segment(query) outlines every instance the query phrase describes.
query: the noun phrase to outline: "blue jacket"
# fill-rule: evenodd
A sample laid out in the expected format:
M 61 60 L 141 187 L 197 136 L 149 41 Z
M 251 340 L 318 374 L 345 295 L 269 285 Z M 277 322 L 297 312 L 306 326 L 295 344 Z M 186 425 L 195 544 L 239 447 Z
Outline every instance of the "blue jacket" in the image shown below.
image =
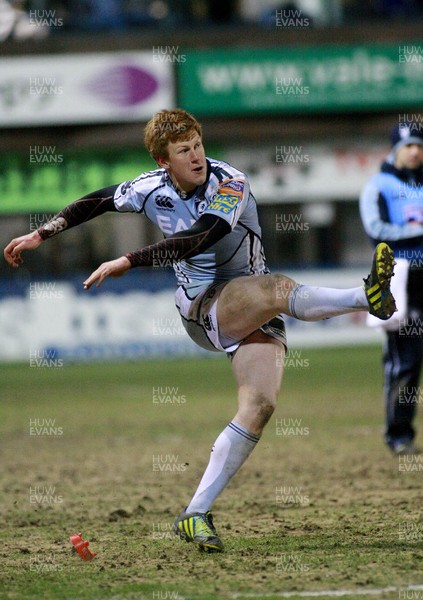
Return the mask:
M 386 241 L 394 251 L 395 256 L 406 258 L 410 260 L 422 258 L 423 244 L 423 168 L 415 170 L 397 169 L 393 163 L 393 158 L 391 154 L 381 167 L 381 171 L 372 177 L 363 190 L 360 199 L 360 215 L 366 232 L 375 245 L 381 241 Z

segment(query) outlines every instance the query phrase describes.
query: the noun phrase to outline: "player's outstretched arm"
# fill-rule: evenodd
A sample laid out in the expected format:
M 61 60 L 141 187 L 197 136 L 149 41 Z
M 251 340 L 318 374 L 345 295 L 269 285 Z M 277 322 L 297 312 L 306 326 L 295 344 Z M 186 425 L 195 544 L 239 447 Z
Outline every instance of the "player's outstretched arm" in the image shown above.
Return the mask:
M 45 240 L 56 235 L 60 232 L 92 219 L 108 211 L 117 211 L 114 202 L 114 194 L 119 185 L 114 185 L 91 193 L 76 201 L 68 205 L 48 222 L 36 231 L 14 239 L 7 245 L 4 251 L 4 256 L 6 260 L 11 266 L 17 268 L 24 262 L 21 256 L 22 251 L 36 248 Z
M 202 252 L 218 241 L 231 231 L 230 225 L 224 220 L 214 215 L 203 215 L 190 229 L 179 232 L 157 243 L 131 253 L 112 261 L 104 263 L 84 281 L 84 289 L 88 289 L 96 282 L 96 287 L 100 286 L 106 277 L 110 276 L 115 277 L 123 275 L 132 267 L 147 266 L 153 266 L 157 260 L 163 264 L 163 260 L 176 261 L 189 258 Z
M 36 249 L 43 241 L 38 232 L 34 230 L 34 232 L 24 235 L 14 239 L 8 244 L 4 250 L 4 257 L 10 266 L 17 268 L 24 262 L 21 256 L 22 251 L 27 250 Z

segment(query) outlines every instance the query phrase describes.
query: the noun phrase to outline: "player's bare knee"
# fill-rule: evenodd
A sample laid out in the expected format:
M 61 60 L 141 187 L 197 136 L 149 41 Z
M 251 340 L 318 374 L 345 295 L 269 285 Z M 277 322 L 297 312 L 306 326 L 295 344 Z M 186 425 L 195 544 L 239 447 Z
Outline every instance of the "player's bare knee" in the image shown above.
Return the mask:
M 272 276 L 274 279 L 274 290 L 277 300 L 282 301 L 288 302 L 289 297 L 293 289 L 296 287 L 297 283 L 289 277 L 282 275 L 277 274 Z
M 255 414 L 255 418 L 264 426 L 268 422 L 272 415 L 276 407 L 276 393 L 264 392 L 256 390 L 254 394 L 252 400 L 252 409 Z
M 258 414 L 259 420 L 262 426 L 263 426 L 268 423 L 268 422 L 273 414 L 275 409 L 275 405 L 273 404 L 269 404 L 265 405 L 262 405 Z
M 287 307 L 290 294 L 297 284 L 295 281 L 281 274 L 273 274 L 269 275 L 266 275 L 260 278 L 260 284 L 264 299 L 263 303 L 266 308 L 266 299 L 268 308 L 274 308 L 283 312 Z

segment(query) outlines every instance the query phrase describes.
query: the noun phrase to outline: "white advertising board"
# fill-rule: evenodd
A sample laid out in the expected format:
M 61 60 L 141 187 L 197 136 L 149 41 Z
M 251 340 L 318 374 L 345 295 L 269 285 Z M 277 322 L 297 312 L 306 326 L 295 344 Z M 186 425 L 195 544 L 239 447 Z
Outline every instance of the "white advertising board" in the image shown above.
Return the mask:
M 164 61 L 157 61 L 157 56 L 150 52 L 120 52 L 3 58 L 0 62 L 0 125 L 8 126 L 54 125 L 105 122 L 123 122 L 149 119 L 159 109 L 172 107 L 174 103 L 174 85 L 171 65 Z
M 210 356 L 210 352 L 201 350 L 187 335 L 174 304 L 174 291 L 169 289 L 153 293 L 134 288 L 119 294 L 104 292 L 97 295 L 77 292 L 73 284 L 64 281 L 52 282 L 34 282 L 29 285 L 25 296 L 5 296 L 0 302 L 0 361 L 23 361 L 32 366 L 63 364 L 74 361 L 128 359 L 158 356 L 186 356 L 203 352 Z M 339 346 L 378 343 L 384 338 L 381 332 L 366 327 L 365 318 L 367 313 L 360 311 L 339 317 L 317 322 L 304 322 L 289 318 L 287 322 L 288 341 L 290 349 L 314 346 Z M 296 280 L 313 285 L 325 285 L 335 287 L 356 287 L 363 274 L 355 270 L 343 271 L 326 271 L 288 274 Z
M 267 143 L 257 147 L 240 148 L 234 147 L 225 149 L 225 160 L 248 174 L 252 191 L 260 203 L 277 204 L 293 202 L 317 202 L 334 200 L 341 201 L 356 201 L 363 187 L 371 177 L 380 170 L 381 164 L 389 152 L 388 145 L 363 143 L 359 144 L 335 141 L 331 143 L 323 144 L 294 145 L 287 141 L 283 141 L 283 132 L 280 133 L 281 142 L 273 145 Z

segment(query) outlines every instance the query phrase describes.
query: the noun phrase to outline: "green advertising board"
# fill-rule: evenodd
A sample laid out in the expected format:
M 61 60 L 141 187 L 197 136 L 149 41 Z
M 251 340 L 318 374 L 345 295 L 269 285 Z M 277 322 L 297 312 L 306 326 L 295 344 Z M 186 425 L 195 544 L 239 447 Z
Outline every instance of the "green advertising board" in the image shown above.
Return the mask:
M 2 197 L 0 201 L 0 213 L 6 214 L 16 213 L 57 212 L 69 203 L 92 191 L 136 177 L 140 172 L 155 168 L 155 164 L 145 150 L 128 149 L 77 151 L 61 151 L 59 147 L 33 145 L 27 153 L 9 153 L 0 155 L 0 186 L 2 190 Z
M 39 213 L 55 213 L 71 202 L 93 191 L 137 177 L 140 173 L 158 168 L 145 149 L 127 148 L 79 150 L 67 150 L 62 152 L 59 147 L 34 145 L 27 153 L 0 153 L 0 187 L 2 191 L 0 202 L 0 215 Z M 215 146 L 208 148 L 209 156 L 220 155 L 221 149 Z
M 309 47 L 289 47 L 249 49 L 184 50 L 186 61 L 178 65 L 179 95 L 179 105 L 199 116 L 252 115 L 267 113 L 290 113 L 373 110 L 380 109 L 399 109 L 422 106 L 423 102 L 423 42 L 410 44 L 329 46 Z

